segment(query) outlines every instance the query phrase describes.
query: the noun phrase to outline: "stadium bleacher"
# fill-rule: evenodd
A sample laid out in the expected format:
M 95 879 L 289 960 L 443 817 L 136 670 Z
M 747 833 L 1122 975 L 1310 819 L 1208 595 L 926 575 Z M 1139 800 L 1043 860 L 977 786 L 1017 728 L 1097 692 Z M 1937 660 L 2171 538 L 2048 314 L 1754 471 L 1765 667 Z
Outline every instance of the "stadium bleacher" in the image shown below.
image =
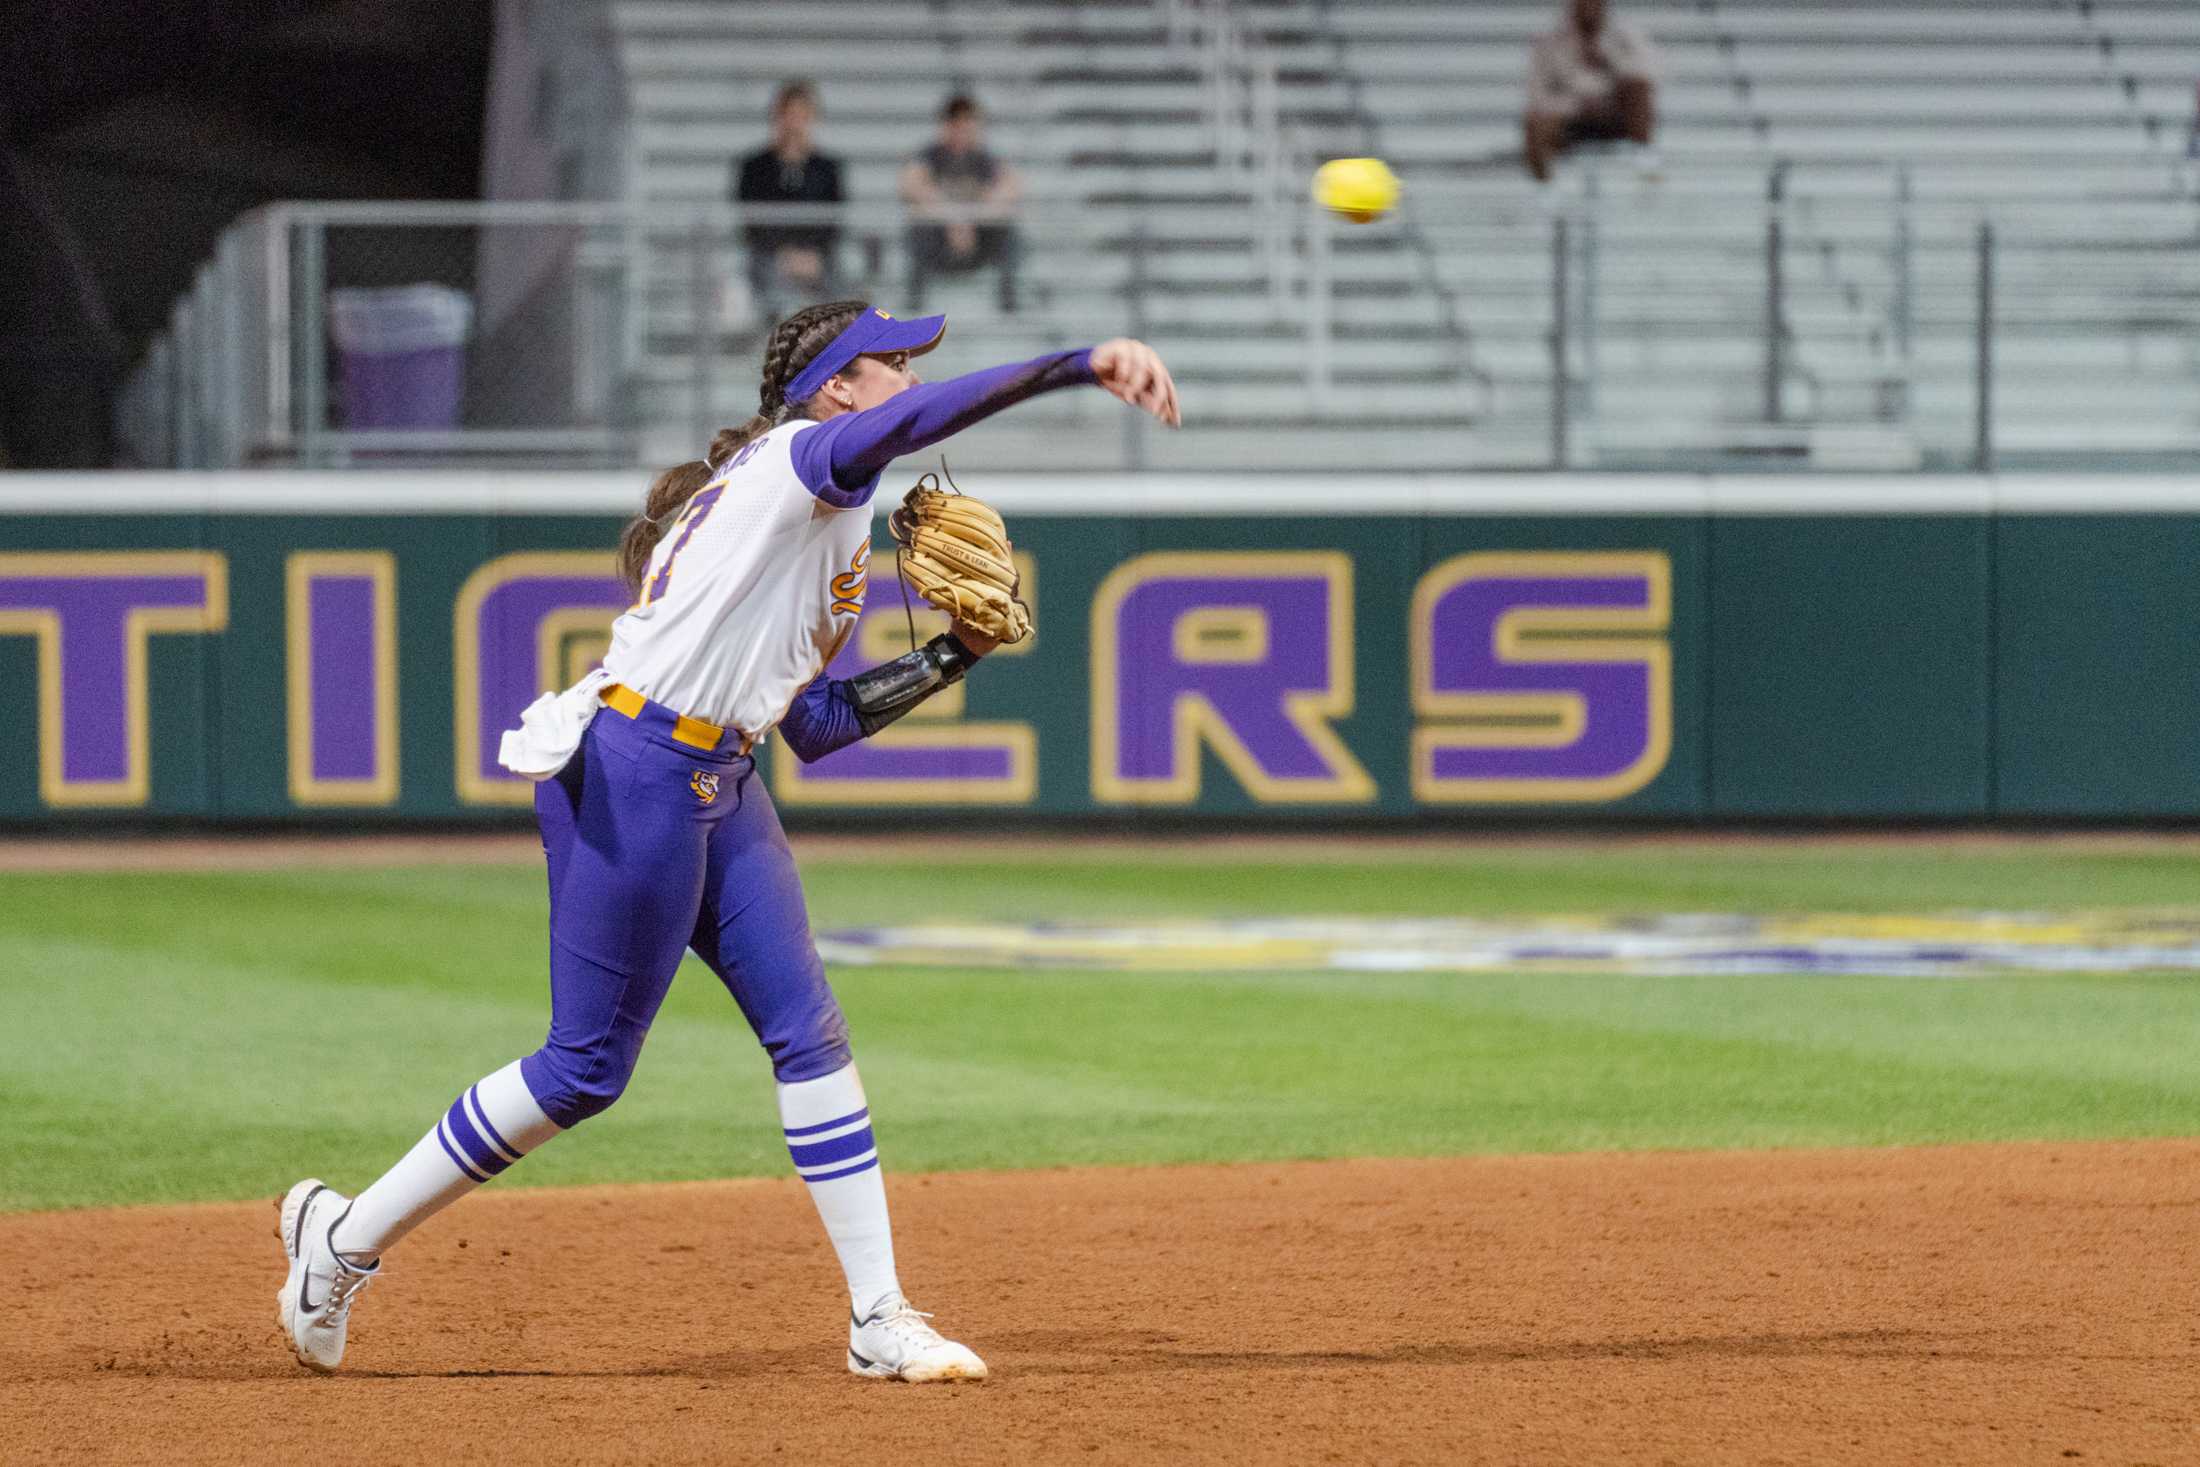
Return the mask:
M 756 142 L 768 90 L 786 75 L 817 76 L 825 94 L 824 145 L 847 156 L 853 199 L 890 216 L 895 172 L 950 87 L 969 86 L 990 108 L 993 140 L 1033 181 L 1030 321 L 1003 320 L 977 289 L 950 301 L 960 323 L 997 354 L 1138 326 L 1176 361 L 1199 426 L 1147 450 L 1165 463 L 1350 462 L 1374 437 L 1395 466 L 1540 460 L 1549 443 L 1553 221 L 1571 222 L 1571 391 L 1584 459 L 1855 442 L 1866 428 L 1895 459 L 1967 445 L 1975 396 L 1977 223 L 1999 216 L 1997 392 L 2008 447 L 2168 443 L 2194 425 L 2196 294 L 2194 164 L 2185 157 L 2200 17 L 2173 4 L 1631 3 L 1623 10 L 1652 32 L 1664 60 L 1658 178 L 1607 157 L 1568 168 L 1552 199 L 1538 195 L 1516 162 L 1526 45 L 1553 17 L 1551 2 L 1240 4 L 1229 12 L 1275 72 L 1277 116 L 1308 156 L 1379 153 L 1406 178 L 1409 205 L 1390 221 L 1335 234 L 1329 388 L 1317 405 L 1300 364 L 1308 329 L 1302 277 L 1280 301 L 1266 274 L 1259 183 L 1216 151 L 1214 84 L 1200 46 L 1173 27 L 1208 12 L 1153 4 L 871 3 L 852 38 L 833 12 L 789 5 L 623 0 L 613 26 L 630 96 L 629 197 L 664 203 L 722 199 L 728 159 Z M 1768 193 L 1778 172 L 1783 331 L 1777 393 L 1767 393 Z M 1054 462 L 1074 440 L 1044 421 L 988 434 L 1003 461 Z M 692 270 L 675 247 L 659 275 L 661 314 L 677 316 Z M 658 370 L 666 394 L 686 391 L 677 351 Z M 2088 245 L 2067 227 L 2078 220 L 2126 241 Z M 1380 434 L 1337 434 L 1333 420 L 1380 426 Z M 2043 405 L 2075 425 L 2031 427 Z M 1135 270 L 1144 309 L 1125 299 Z
M 987 106 L 990 143 L 1028 178 L 1023 310 L 1004 315 L 985 279 L 946 283 L 928 305 L 954 314 L 947 370 L 1128 332 L 1154 340 L 1179 372 L 1188 419 L 1181 434 L 1144 434 L 1078 393 L 1034 405 L 973 439 L 967 453 L 995 466 L 1075 468 L 1713 466 L 1738 462 L 1868 467 L 1963 466 L 1978 461 L 1982 368 L 1991 383 L 1990 443 L 2006 465 L 2085 454 L 2122 463 L 2193 457 L 2200 415 L 2200 159 L 2191 155 L 2200 7 L 2163 1 L 1629 0 L 1616 7 L 1651 32 L 1662 58 L 1656 157 L 1581 149 L 1540 189 L 1520 166 L 1518 137 L 1527 46 L 1558 14 L 1557 0 L 1238 0 L 869 0 L 859 12 L 773 0 L 588 0 L 594 19 L 567 30 L 611 78 L 610 100 L 565 106 L 563 130 L 589 197 L 634 210 L 615 268 L 625 295 L 618 391 L 643 460 L 685 453 L 702 425 L 747 414 L 757 321 L 728 307 L 710 283 L 739 277 L 739 226 L 726 198 L 731 161 L 760 144 L 771 91 L 788 76 L 814 77 L 823 93 L 820 145 L 844 157 L 851 198 L 843 278 L 885 303 L 906 297 L 896 170 L 930 135 L 943 97 L 968 89 Z M 1325 222 L 1305 199 L 1306 175 L 1322 157 L 1386 157 L 1406 182 L 1402 207 L 1371 225 Z M 1981 271 L 1991 252 L 1990 338 L 1981 333 Z

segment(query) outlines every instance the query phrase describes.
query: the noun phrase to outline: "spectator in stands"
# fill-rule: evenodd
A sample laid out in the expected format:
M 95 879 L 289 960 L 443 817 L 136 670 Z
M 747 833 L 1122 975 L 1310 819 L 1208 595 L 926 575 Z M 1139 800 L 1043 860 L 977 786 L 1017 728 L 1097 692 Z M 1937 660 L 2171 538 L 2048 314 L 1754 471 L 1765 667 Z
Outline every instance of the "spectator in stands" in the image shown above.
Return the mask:
M 958 93 L 942 106 L 938 138 L 904 166 L 900 182 L 901 194 L 913 217 L 909 240 L 911 264 L 908 310 L 921 310 L 927 281 L 935 275 L 965 273 L 990 264 L 998 268 L 1001 309 L 1015 312 L 1020 240 L 1012 221 L 1023 187 L 1015 170 L 997 158 L 984 146 L 981 111 L 975 99 Z
M 1565 21 L 1535 42 L 1531 54 L 1524 129 L 1526 164 L 1538 181 L 1548 181 L 1554 159 L 1573 144 L 1586 141 L 1630 141 L 1647 148 L 1653 141 L 1655 117 L 1656 57 L 1647 36 L 1632 23 L 1608 16 L 1607 0 L 1568 0 Z
M 739 162 L 732 195 L 737 203 L 761 205 L 838 205 L 844 202 L 841 161 L 815 149 L 812 134 L 819 110 L 815 85 L 807 80 L 790 80 L 777 89 L 771 112 L 770 144 Z M 798 305 L 829 299 L 843 293 L 834 281 L 840 226 L 832 222 L 754 222 L 746 227 L 750 284 L 766 318 L 775 318 Z

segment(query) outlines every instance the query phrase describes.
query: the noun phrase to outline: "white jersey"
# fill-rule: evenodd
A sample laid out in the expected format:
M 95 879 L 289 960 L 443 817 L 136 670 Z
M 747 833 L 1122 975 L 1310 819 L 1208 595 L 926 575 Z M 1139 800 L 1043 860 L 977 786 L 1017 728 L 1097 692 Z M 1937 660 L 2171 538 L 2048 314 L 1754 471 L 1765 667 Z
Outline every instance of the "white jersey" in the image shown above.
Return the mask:
M 808 490 L 792 465 L 795 436 L 818 425 L 805 419 L 781 425 L 750 442 L 668 524 L 651 557 L 639 601 L 616 620 L 603 668 L 610 678 L 675 712 L 734 729 L 757 741 L 776 725 L 797 693 L 820 673 L 853 630 L 866 592 L 872 515 L 867 496 L 853 508 L 838 508 Z

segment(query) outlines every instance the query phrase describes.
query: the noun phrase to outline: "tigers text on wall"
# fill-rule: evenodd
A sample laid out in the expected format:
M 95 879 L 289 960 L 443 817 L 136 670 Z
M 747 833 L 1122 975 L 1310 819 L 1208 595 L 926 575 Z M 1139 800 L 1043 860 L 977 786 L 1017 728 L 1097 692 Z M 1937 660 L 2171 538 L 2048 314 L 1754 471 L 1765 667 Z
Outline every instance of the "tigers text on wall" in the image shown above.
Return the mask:
M 1042 631 L 893 729 L 806 767 L 775 745 L 770 778 L 783 804 L 1033 804 L 1040 794 L 1040 746 L 1054 724 L 1087 749 L 1085 797 L 1097 806 L 1192 805 L 1218 776 L 1260 805 L 1374 805 L 1380 786 L 1339 725 L 1366 702 L 1410 712 L 1411 798 L 1425 804 L 1604 802 L 1638 791 L 1662 770 L 1671 745 L 1670 560 L 1660 551 L 1466 553 L 1424 573 L 1390 626 L 1359 624 L 1352 557 L 1339 551 L 1228 551 L 1140 553 L 1113 567 L 1085 606 L 1048 604 L 1043 563 L 1026 553 L 1023 568 Z M 496 764 L 498 736 L 539 692 L 571 683 L 599 659 L 629 594 L 601 551 L 526 551 L 494 556 L 469 572 L 451 603 L 448 640 L 401 637 L 397 612 L 405 568 L 392 550 L 290 549 L 281 571 L 282 687 L 237 691 L 281 712 L 285 791 L 299 808 L 397 807 L 408 710 L 449 687 L 450 791 L 459 807 L 529 804 L 533 787 Z M 216 551 L 19 552 L 0 559 L 0 633 L 35 638 L 39 799 L 52 808 L 144 809 L 152 804 L 158 709 L 149 684 L 155 638 L 231 638 L 229 558 Z M 1086 706 L 1069 710 L 1051 699 L 1016 716 L 974 716 L 969 696 L 1002 661 L 1081 657 Z M 823 674 L 842 677 L 898 654 L 913 622 L 919 639 L 945 624 L 939 612 L 906 604 L 899 582 L 872 583 L 853 635 Z M 1411 646 L 1411 683 L 1363 676 L 1354 652 L 1363 636 Z
M 771 739 L 758 766 L 791 821 L 870 824 L 915 809 L 993 826 L 1027 817 L 1135 825 L 1543 821 L 2200 819 L 2200 579 L 2200 483 L 2165 477 L 2059 481 L 1525 477 L 1504 480 L 1313 482 L 1152 476 L 1003 486 L 1037 632 L 881 735 L 806 766 Z M 175 820 L 357 826 L 525 819 L 531 788 L 495 764 L 498 736 L 539 691 L 572 683 L 604 654 L 608 624 L 629 601 L 609 553 L 636 488 L 624 477 L 330 475 L 0 477 L 0 708 L 18 735 L 0 766 L 0 821 L 20 826 Z M 826 675 L 852 675 L 941 630 L 939 614 L 905 605 L 881 524 L 863 561 L 836 564 L 832 596 L 861 608 Z

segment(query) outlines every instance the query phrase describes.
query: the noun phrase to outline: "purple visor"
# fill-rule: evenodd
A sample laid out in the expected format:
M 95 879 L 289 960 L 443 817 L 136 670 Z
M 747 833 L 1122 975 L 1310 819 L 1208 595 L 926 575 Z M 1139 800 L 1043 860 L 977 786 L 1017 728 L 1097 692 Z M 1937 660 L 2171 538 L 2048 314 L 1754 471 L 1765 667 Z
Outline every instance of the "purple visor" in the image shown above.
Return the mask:
M 896 319 L 883 309 L 868 309 L 813 358 L 785 390 L 782 398 L 790 404 L 803 402 L 819 391 L 828 380 L 860 355 L 906 352 L 913 356 L 931 351 L 943 339 L 946 322 L 944 314 L 907 320 Z

